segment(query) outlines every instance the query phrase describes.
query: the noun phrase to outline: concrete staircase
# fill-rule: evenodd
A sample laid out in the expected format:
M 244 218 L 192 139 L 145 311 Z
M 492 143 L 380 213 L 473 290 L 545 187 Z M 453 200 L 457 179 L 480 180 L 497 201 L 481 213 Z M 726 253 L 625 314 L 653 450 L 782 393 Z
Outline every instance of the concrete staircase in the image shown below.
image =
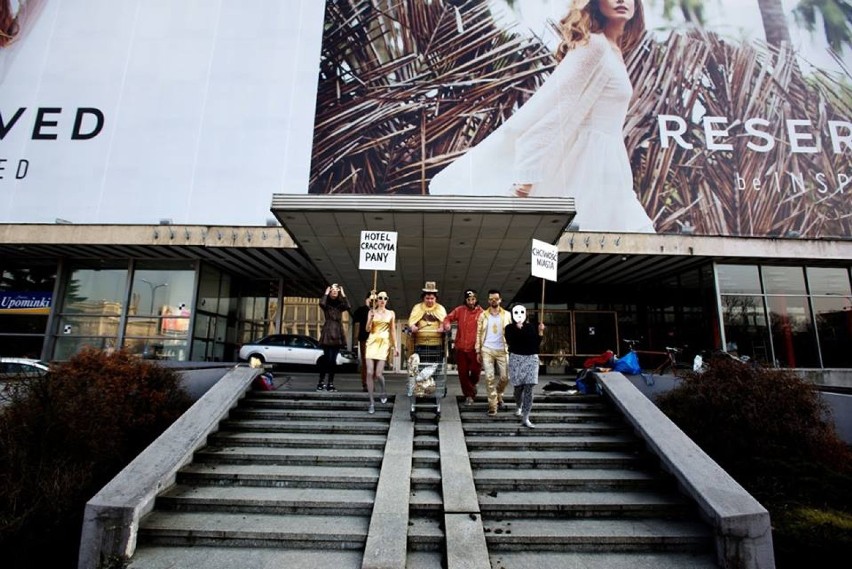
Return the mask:
M 585 568 L 653 567 L 657 569 L 715 567 L 712 530 L 698 519 L 697 509 L 676 490 L 674 481 L 664 474 L 617 412 L 607 406 L 599 396 L 538 397 L 533 409 L 534 430 L 521 426 L 512 404 L 495 418 L 487 416 L 484 401 L 460 410 L 492 567 Z
M 376 404 L 376 414 L 368 415 L 366 394 L 354 393 L 249 392 L 189 464 L 179 471 L 176 485 L 157 497 L 154 510 L 141 520 L 132 568 L 187 567 L 221 568 L 228 567 L 360 567 L 368 532 L 391 415 L 393 397 L 386 405 Z
M 260 392 L 249 391 L 177 476 L 176 484 L 157 496 L 154 509 L 140 521 L 137 548 L 128 567 L 136 569 L 252 567 L 372 567 L 391 535 L 380 517 L 408 499 L 408 510 L 395 534 L 400 537 L 399 568 L 420 569 L 450 566 L 508 568 L 514 567 L 607 569 L 652 567 L 662 569 L 715 567 L 712 530 L 699 520 L 694 506 L 680 494 L 621 417 L 598 396 L 538 397 L 533 410 L 534 431 L 520 426 L 513 407 L 488 418 L 484 398 L 467 408 L 456 399 L 444 399 L 444 425 L 436 414 L 434 402 L 418 401 L 412 426 L 406 396 L 392 396 L 387 405 L 377 404 L 375 415 L 368 415 L 366 393 Z M 458 456 L 465 451 L 470 490 L 459 496 L 455 465 L 442 464 L 442 456 Z M 444 530 L 449 524 L 458 529 L 460 521 L 484 537 L 479 548 Z M 379 496 L 380 481 L 389 472 L 401 472 L 396 490 Z M 409 446 L 390 462 L 386 453 Z M 392 447 L 390 431 L 402 436 Z M 452 495 L 455 506 L 445 505 L 445 495 Z

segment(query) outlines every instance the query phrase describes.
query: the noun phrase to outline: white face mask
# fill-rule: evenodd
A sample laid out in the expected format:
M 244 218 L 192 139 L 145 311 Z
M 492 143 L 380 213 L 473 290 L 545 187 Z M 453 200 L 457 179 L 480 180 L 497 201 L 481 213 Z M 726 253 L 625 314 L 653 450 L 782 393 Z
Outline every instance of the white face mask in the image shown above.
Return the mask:
M 514 322 L 519 323 L 523 323 L 526 319 L 526 308 L 523 306 L 517 306 L 512 309 L 512 317 Z

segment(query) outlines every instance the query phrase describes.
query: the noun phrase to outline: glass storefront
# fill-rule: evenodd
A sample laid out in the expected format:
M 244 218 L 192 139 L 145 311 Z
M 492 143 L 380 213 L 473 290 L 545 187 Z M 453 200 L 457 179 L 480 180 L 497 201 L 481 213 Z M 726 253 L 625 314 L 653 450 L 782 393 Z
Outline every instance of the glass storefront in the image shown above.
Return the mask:
M 852 300 L 849 269 L 785 266 L 730 265 L 718 264 L 716 270 L 726 350 L 752 358 L 765 365 L 794 368 L 852 367 L 848 346 L 852 345 Z
M 280 279 L 248 280 L 193 261 L 127 261 L 66 261 L 60 278 L 56 262 L 7 263 L 0 267 L 0 355 L 66 360 L 86 345 L 108 350 L 122 346 L 144 358 L 186 361 L 236 361 L 239 345 L 271 333 L 298 333 L 317 337 L 323 321 L 317 298 L 284 297 L 285 285 Z M 768 365 L 796 368 L 852 368 L 852 283 L 849 268 L 778 265 L 709 264 L 646 286 L 627 288 L 610 285 L 594 290 L 580 287 L 554 290 L 555 300 L 545 308 L 549 333 L 541 352 L 556 364 L 609 350 L 623 352 L 622 338 L 639 339 L 639 350 L 660 350 L 669 345 L 683 349 L 688 359 L 691 351 L 719 347 Z M 527 306 L 537 311 L 535 301 Z
M 86 346 L 109 350 L 122 346 L 144 358 L 184 360 L 188 359 L 188 337 L 195 278 L 194 264 L 186 262 L 125 262 L 108 265 L 98 261 L 94 263 L 74 263 L 69 267 L 55 326 L 55 339 L 52 359 L 66 360 Z

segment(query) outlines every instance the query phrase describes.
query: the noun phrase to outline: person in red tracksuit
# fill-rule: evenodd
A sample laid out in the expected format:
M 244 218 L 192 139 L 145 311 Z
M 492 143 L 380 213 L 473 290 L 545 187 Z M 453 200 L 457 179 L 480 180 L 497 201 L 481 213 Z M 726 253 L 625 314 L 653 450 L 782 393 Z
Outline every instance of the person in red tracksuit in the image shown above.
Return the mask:
M 477 332 L 477 323 L 479 316 L 483 311 L 477 300 L 477 292 L 471 288 L 464 291 L 464 303 L 451 311 L 443 321 L 443 328 L 445 332 L 450 332 L 453 322 L 458 326 L 455 341 L 455 355 L 458 371 L 459 380 L 465 400 L 465 405 L 472 405 L 477 391 L 476 385 L 479 381 L 482 365 L 478 362 L 475 347 Z

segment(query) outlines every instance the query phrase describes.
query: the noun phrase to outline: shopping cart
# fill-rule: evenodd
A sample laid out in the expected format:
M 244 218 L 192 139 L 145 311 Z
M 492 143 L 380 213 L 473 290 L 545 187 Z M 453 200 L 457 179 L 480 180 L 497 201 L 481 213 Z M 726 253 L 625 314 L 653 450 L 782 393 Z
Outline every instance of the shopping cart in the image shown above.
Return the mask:
M 411 418 L 414 419 L 417 399 L 430 399 L 434 398 L 437 418 L 440 419 L 441 409 L 441 399 L 447 395 L 447 367 L 448 351 L 445 339 L 440 346 L 432 346 L 421 352 L 412 354 L 408 360 L 408 395 L 410 403 L 410 410 Z

